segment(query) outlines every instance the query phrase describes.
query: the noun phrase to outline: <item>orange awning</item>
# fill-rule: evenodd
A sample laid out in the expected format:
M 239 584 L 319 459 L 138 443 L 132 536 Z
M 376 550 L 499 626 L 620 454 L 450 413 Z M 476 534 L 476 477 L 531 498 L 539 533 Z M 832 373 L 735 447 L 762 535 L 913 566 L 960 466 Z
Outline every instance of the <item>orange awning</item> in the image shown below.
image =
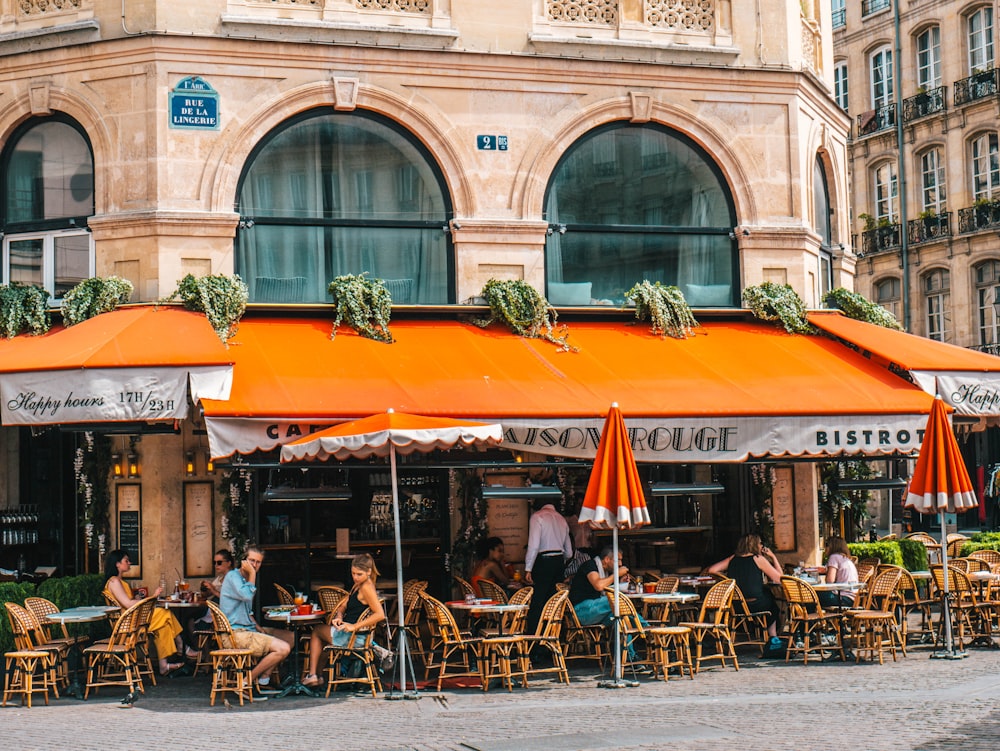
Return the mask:
M 214 332 L 204 315 L 172 306 L 145 306 L 122 307 L 71 327 L 57 326 L 42 336 L 21 335 L 10 339 L 0 339 L 0 395 L 4 425 L 168 420 L 184 418 L 188 410 L 188 387 L 194 400 L 211 397 L 223 400 L 230 393 L 233 357 Z
M 810 313 L 808 317 L 810 323 L 858 350 L 874 362 L 886 367 L 906 372 L 921 388 L 931 395 L 938 395 L 958 413 L 973 416 L 1000 416 L 1000 357 L 851 319 L 835 311 Z
M 326 425 L 392 409 L 405 412 L 503 422 L 506 446 L 553 454 L 593 456 L 608 403 L 618 401 L 634 432 L 638 460 L 680 460 L 693 441 L 699 460 L 734 460 L 745 455 L 913 451 L 930 408 L 931 398 L 886 369 L 826 337 L 790 335 L 772 324 L 742 321 L 709 321 L 690 339 L 676 340 L 652 335 L 645 324 L 581 321 L 570 324 L 570 341 L 579 352 L 562 352 L 545 341 L 523 339 L 496 325 L 485 330 L 457 321 L 396 320 L 391 327 L 397 342 L 388 345 L 367 340 L 344 328 L 332 341 L 330 318 L 246 317 L 229 348 L 235 359 L 234 386 L 229 401 L 203 401 L 213 451 L 218 456 L 272 448 Z M 735 450 L 731 442 L 753 433 L 753 441 Z

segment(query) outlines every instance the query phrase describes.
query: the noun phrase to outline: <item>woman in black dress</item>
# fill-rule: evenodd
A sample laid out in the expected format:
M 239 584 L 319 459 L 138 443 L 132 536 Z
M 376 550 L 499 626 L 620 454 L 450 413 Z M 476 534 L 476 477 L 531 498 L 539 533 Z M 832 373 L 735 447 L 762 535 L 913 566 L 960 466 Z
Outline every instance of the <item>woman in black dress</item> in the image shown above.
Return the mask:
M 734 554 L 714 564 L 707 569 L 708 573 L 724 574 L 735 580 L 749 607 L 752 612 L 769 612 L 768 631 L 770 638 L 770 649 L 777 649 L 781 647 L 781 641 L 777 636 L 778 606 L 769 589 L 765 584 L 765 577 L 770 583 L 779 584 L 781 579 L 781 567 L 773 552 L 763 546 L 761 539 L 757 534 L 747 534 L 739 539 Z

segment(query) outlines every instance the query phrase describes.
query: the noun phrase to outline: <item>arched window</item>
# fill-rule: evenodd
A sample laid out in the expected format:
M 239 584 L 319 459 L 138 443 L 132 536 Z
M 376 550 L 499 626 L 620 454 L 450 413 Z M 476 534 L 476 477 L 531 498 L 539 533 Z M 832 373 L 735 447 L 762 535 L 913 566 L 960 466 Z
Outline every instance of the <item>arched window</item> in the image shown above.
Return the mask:
M 546 193 L 546 217 L 551 226 L 546 244 L 547 298 L 556 305 L 620 304 L 625 291 L 642 280 L 679 286 L 692 307 L 733 306 L 739 293 L 736 244 L 732 238 L 735 216 L 732 198 L 718 168 L 698 146 L 684 136 L 661 126 L 615 123 L 590 131 L 569 149 L 557 165 Z
M 875 302 L 884 308 L 889 312 L 898 320 L 900 320 L 901 298 L 901 283 L 899 278 L 895 277 L 891 277 L 878 281 L 874 286 L 875 298 Z
M 947 341 L 949 337 L 950 309 L 949 305 L 950 293 L 950 275 L 947 269 L 934 269 L 923 275 L 922 283 L 926 308 L 926 336 L 931 339 L 942 341 Z
M 988 260 L 975 266 L 976 295 L 979 336 L 979 345 L 997 345 L 1000 341 L 1000 318 L 995 304 L 1000 303 L 1000 260 Z
M 815 230 L 821 239 L 821 246 L 819 252 L 818 285 L 818 299 L 821 300 L 833 288 L 832 251 L 831 206 L 825 168 L 821 155 L 817 155 L 815 160 L 813 173 L 814 225 Z
M 945 210 L 946 188 L 944 159 L 940 148 L 935 147 L 923 152 L 920 156 L 921 190 L 921 203 L 922 211 L 938 214 Z
M 917 59 L 917 86 L 926 91 L 941 86 L 940 26 L 931 26 L 920 33 L 916 39 Z
M 990 132 L 975 136 L 970 142 L 971 175 L 974 200 L 984 199 L 993 200 L 1000 196 L 1000 148 L 997 132 Z
M 897 222 L 898 212 L 898 186 L 895 162 L 887 161 L 882 163 L 872 171 L 875 202 L 875 220 L 885 220 L 892 223 Z
M 324 108 L 285 122 L 263 139 L 249 159 L 239 185 L 237 207 L 241 220 L 235 244 L 235 268 L 248 284 L 251 302 L 327 302 L 329 283 L 338 275 L 363 273 L 385 280 L 395 304 L 445 304 L 454 302 L 453 265 L 450 238 L 445 230 L 451 210 L 442 175 L 424 148 L 400 126 L 380 116 L 362 112 L 343 113 Z
M 94 212 L 94 175 L 92 151 L 88 139 L 80 126 L 66 117 L 56 116 L 29 120 L 13 133 L 0 159 L 3 193 L 0 202 L 4 283 L 17 282 L 42 286 L 55 299 L 61 298 L 68 290 L 94 273 L 94 256 L 92 238 L 87 228 L 87 220 Z

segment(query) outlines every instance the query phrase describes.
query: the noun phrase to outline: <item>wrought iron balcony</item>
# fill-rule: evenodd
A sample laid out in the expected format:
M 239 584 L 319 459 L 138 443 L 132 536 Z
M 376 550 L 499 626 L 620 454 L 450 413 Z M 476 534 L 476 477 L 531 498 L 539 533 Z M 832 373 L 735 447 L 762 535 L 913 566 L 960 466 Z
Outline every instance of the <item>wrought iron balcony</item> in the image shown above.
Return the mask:
M 994 96 L 998 93 L 997 74 L 997 68 L 979 72 L 955 82 L 954 93 L 954 102 L 956 106 Z
M 859 256 L 863 257 L 893 250 L 900 247 L 900 224 L 896 223 L 877 227 L 862 232 L 862 239 L 861 252 Z
M 840 9 L 832 11 L 831 18 L 831 28 L 835 29 L 846 26 L 846 8 L 840 8 Z
M 980 202 L 973 206 L 959 209 L 958 213 L 959 225 L 959 233 L 966 233 L 989 229 L 1000 228 L 1000 200 Z
M 907 223 L 907 236 L 909 243 L 915 244 L 934 240 L 951 235 L 950 222 L 951 211 L 910 220 Z
M 902 105 L 903 123 L 909 122 L 934 113 L 946 110 L 946 87 L 942 86 L 915 95 L 903 100 Z
M 895 126 L 896 122 L 895 116 L 896 112 L 895 104 L 893 103 L 874 110 L 870 110 L 860 114 L 857 118 L 858 132 L 859 137 L 866 136 Z
M 862 5 L 862 18 L 884 9 L 891 7 L 891 0 L 863 0 Z
M 1000 343 L 989 343 L 987 344 L 973 345 L 966 347 L 969 349 L 982 352 L 993 355 L 1000 355 Z

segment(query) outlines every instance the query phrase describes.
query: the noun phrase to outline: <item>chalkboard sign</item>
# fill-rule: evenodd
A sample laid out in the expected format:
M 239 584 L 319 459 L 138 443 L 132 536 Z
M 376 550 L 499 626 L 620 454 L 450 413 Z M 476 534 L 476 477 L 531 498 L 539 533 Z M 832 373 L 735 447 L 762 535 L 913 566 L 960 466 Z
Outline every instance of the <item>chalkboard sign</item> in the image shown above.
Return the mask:
M 122 484 L 117 486 L 118 520 L 118 547 L 128 551 L 132 566 L 129 572 L 129 578 L 141 578 L 141 486 L 137 484 Z

